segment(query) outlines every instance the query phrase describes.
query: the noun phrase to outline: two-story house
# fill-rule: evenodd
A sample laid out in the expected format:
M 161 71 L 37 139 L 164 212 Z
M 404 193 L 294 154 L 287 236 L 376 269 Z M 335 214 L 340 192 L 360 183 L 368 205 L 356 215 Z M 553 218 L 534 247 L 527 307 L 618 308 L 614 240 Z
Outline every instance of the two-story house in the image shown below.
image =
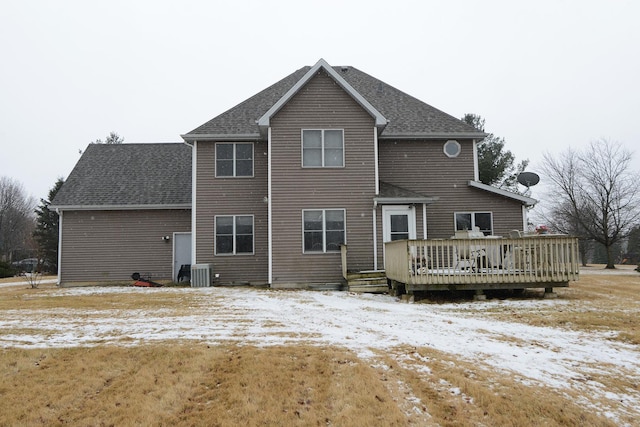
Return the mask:
M 189 259 L 192 264 L 212 264 L 220 283 L 267 283 L 274 287 L 295 287 L 342 281 L 341 245 L 348 245 L 348 268 L 358 270 L 384 269 L 384 242 L 401 239 L 449 238 L 457 231 L 478 228 L 486 235 L 501 235 L 526 226 L 526 208 L 536 200 L 479 183 L 476 145 L 485 135 L 467 124 L 355 68 L 333 67 L 321 59 L 314 66 L 304 67 L 183 136 L 185 144 L 124 144 L 118 147 L 94 146 L 87 150 L 52 203 L 61 214 L 60 282 L 124 278 L 134 271 L 151 274 L 158 279 L 176 278 L 177 267 Z M 136 160 L 153 173 L 153 179 L 130 176 Z M 139 247 L 144 244 L 154 259 L 163 259 L 163 267 L 147 262 Z M 115 232 L 131 221 L 140 225 L 130 236 Z M 169 168 L 178 181 L 172 183 L 160 172 Z M 106 159 L 109 150 L 120 152 L 119 161 Z M 110 170 L 95 173 L 89 165 Z M 190 224 L 184 224 L 185 213 L 190 212 Z M 148 152 L 132 157 L 127 151 Z M 111 176 L 115 181 L 105 181 L 104 176 Z M 81 200 L 91 192 L 91 200 Z

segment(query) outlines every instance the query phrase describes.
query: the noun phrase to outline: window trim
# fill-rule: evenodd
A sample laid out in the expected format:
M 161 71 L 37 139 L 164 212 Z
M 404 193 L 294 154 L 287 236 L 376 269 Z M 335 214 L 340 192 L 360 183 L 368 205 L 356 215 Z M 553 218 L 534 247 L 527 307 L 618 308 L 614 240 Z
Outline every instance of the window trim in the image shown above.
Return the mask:
M 215 162 L 215 178 L 253 178 L 255 175 L 255 144 L 251 142 L 216 142 L 214 150 Z M 218 175 L 218 145 L 233 145 L 233 159 L 231 159 L 233 163 L 233 175 Z M 251 145 L 251 175 L 237 175 L 237 145 Z M 229 160 L 228 158 L 223 160 Z
M 481 229 L 479 230 L 486 236 L 490 236 L 494 235 L 494 230 L 493 211 L 456 211 L 453 216 L 454 224 L 454 231 L 466 231 L 464 230 L 457 230 L 457 215 L 469 214 L 471 217 L 471 232 L 476 225 L 476 220 L 475 215 L 480 214 L 487 214 L 490 216 L 491 228 L 489 231 L 489 234 L 485 234 L 485 231 Z
M 214 256 L 250 256 L 255 255 L 255 216 L 251 214 L 244 214 L 240 215 L 214 215 Z M 229 218 L 229 217 L 233 218 L 233 248 L 232 252 L 224 253 L 218 253 L 217 246 L 218 237 L 217 228 L 217 223 L 219 218 Z M 239 217 L 251 217 L 252 233 L 252 252 L 237 252 L 237 240 L 236 225 L 237 227 L 236 219 Z
M 345 168 L 345 133 L 343 128 L 302 128 L 301 131 L 301 166 L 304 168 Z M 340 131 L 342 136 L 342 164 L 338 166 L 329 166 L 325 165 L 325 131 Z M 304 162 L 304 131 L 321 131 L 321 165 L 305 165 Z
M 458 157 L 461 153 L 461 144 L 456 140 L 447 140 L 443 146 L 443 151 L 446 156 L 450 158 L 454 158 Z M 447 151 L 447 147 L 453 145 L 456 147 L 456 152 L 452 154 Z
M 301 213 L 302 225 L 302 254 L 325 254 L 329 253 L 331 254 L 340 253 L 340 249 L 334 250 L 327 250 L 326 233 L 327 233 L 326 224 L 326 211 L 342 211 L 343 215 L 343 245 L 347 245 L 347 214 L 345 208 L 328 208 L 324 209 L 303 209 Z M 304 219 L 305 212 L 316 212 L 321 210 L 322 214 L 322 251 L 305 250 L 305 221 Z M 334 229 L 329 231 L 335 231 Z

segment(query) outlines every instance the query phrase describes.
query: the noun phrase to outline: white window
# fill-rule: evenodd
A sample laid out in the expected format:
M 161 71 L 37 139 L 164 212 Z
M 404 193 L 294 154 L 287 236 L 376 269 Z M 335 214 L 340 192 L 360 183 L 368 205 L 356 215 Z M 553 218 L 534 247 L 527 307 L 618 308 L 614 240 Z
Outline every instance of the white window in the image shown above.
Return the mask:
M 215 216 L 215 254 L 219 255 L 254 254 L 254 219 L 252 215 L 231 215 L 229 216 Z
M 303 210 L 303 252 L 307 253 L 314 252 L 324 253 L 327 252 L 336 252 L 340 251 L 340 246 L 345 243 L 345 209 L 327 209 L 325 210 Z
M 303 167 L 344 167 L 344 139 L 343 130 L 302 130 L 302 163 Z
M 216 177 L 253 177 L 253 143 L 216 143 L 216 169 L 215 173 Z
M 461 146 L 458 141 L 454 140 L 447 140 L 443 147 L 444 154 L 451 158 L 457 157 L 460 154 L 461 150 Z
M 467 230 L 472 231 L 477 227 L 485 235 L 493 235 L 492 212 L 457 212 L 455 215 L 455 231 L 465 231 Z

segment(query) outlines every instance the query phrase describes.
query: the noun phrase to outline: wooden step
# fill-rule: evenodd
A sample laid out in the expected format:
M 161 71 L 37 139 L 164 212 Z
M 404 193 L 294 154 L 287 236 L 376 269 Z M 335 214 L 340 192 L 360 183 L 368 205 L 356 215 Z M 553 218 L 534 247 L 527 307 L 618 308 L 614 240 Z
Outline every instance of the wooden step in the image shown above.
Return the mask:
M 373 270 L 369 271 L 348 272 L 346 278 L 348 281 L 352 280 L 372 278 L 382 278 L 386 279 L 386 275 L 384 270 Z
M 372 277 L 370 278 L 364 278 L 349 280 L 347 286 L 349 291 L 354 292 L 379 293 L 384 293 L 388 292 L 388 286 L 386 277 Z

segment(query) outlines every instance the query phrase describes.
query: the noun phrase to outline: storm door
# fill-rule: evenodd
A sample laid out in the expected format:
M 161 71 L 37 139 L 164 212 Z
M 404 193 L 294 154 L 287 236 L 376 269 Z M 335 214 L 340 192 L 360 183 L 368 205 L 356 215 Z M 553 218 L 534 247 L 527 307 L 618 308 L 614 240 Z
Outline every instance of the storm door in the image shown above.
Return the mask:
M 384 243 L 397 240 L 408 239 L 416 239 L 415 209 L 409 206 L 382 206 L 383 220 L 383 238 Z

